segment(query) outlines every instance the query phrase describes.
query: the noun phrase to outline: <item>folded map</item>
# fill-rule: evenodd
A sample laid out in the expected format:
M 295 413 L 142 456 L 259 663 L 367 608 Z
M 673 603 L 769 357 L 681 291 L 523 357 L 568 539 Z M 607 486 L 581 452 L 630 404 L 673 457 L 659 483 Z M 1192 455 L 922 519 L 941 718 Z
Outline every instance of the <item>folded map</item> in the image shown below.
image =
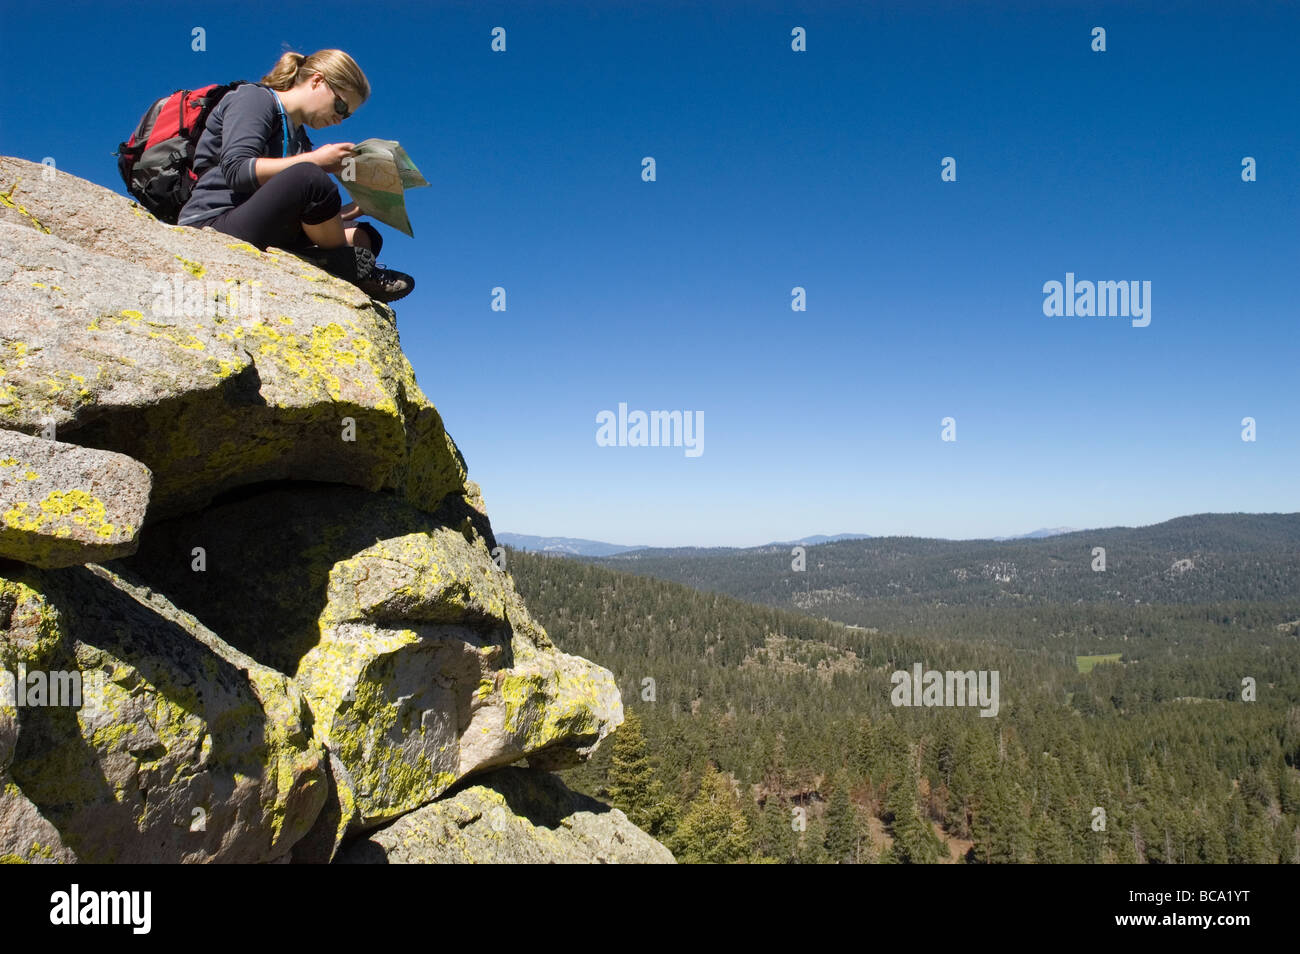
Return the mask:
M 404 202 L 404 193 L 406 189 L 430 185 L 398 142 L 371 138 L 355 145 L 353 156 L 346 160 L 339 178 L 362 213 L 414 237 Z

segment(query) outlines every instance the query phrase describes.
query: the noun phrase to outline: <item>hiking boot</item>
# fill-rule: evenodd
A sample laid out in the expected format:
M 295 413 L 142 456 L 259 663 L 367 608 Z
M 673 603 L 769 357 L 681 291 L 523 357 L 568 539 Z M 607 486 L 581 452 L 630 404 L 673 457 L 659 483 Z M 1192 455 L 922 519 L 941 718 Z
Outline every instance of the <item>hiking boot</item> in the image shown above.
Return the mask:
M 373 299 L 386 303 L 398 300 L 406 296 L 414 287 L 413 276 L 377 265 L 371 249 L 355 246 L 342 246 L 329 249 L 314 248 L 302 254 L 323 269 L 355 285 Z
M 373 254 L 369 249 L 345 245 L 339 247 L 324 249 L 313 247 L 297 254 L 326 271 L 355 285 L 359 285 L 370 273 L 374 266 Z
M 414 288 L 414 278 L 410 275 L 375 264 L 364 279 L 356 283 L 359 288 L 373 299 L 386 303 L 398 300 L 409 294 Z

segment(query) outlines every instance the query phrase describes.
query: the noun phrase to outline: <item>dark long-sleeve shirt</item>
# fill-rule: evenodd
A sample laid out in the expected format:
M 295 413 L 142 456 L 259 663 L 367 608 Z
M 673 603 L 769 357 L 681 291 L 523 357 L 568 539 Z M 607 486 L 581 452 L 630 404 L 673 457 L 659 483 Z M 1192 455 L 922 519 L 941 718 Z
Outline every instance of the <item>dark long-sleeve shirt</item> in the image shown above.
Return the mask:
M 193 169 L 199 178 L 189 199 L 181 210 L 178 225 L 200 227 L 213 217 L 244 202 L 259 187 L 254 166 L 257 158 L 278 158 L 284 156 L 284 135 L 280 111 L 273 91 L 265 85 L 249 83 L 238 87 L 224 96 L 209 116 L 196 147 Z M 289 119 L 289 156 L 314 149 L 303 127 L 294 125 Z

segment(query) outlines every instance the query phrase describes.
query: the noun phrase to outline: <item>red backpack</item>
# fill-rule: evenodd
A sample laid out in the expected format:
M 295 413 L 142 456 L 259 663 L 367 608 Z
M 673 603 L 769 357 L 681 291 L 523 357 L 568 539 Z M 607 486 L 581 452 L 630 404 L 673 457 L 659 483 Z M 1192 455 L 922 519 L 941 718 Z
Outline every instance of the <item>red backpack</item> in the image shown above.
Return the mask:
M 192 168 L 197 143 L 210 113 L 225 95 L 247 81 L 236 81 L 226 84 L 214 84 L 193 90 L 179 90 L 156 101 L 144 114 L 131 137 L 117 149 L 118 167 L 128 192 L 160 221 L 175 224 L 198 179 Z

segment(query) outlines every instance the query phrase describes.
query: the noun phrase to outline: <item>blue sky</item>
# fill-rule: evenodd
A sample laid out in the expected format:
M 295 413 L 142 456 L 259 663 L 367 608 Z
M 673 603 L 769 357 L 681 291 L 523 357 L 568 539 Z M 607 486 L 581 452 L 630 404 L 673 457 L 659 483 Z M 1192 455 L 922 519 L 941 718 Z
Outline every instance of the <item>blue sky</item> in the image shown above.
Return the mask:
M 407 194 L 415 239 L 384 229 L 384 263 L 417 276 L 418 290 L 396 306 L 405 351 L 481 485 L 496 529 L 654 545 L 751 545 L 825 531 L 960 537 L 1013 534 L 1044 526 L 1141 525 L 1201 511 L 1295 512 L 1300 494 L 1297 298 L 1300 252 L 1300 83 L 1295 68 L 1300 6 L 1280 3 L 458 4 L 313 3 L 309 5 L 183 4 L 5 5 L 0 152 L 58 166 L 125 194 L 111 154 L 153 99 L 178 88 L 260 77 L 284 50 L 346 49 L 370 78 L 373 98 L 342 126 L 310 132 L 315 142 L 399 139 L 433 185 Z M 1045 317 L 1043 283 L 1076 279 L 1151 281 L 1151 325 L 1135 329 L 1127 318 Z M 704 454 L 689 458 L 681 447 L 597 446 L 596 414 L 623 402 L 631 409 L 703 412 Z M 207 29 L 207 52 L 190 51 L 190 27 Z M 1241 181 L 1242 156 L 1256 157 L 1258 181 Z M 1107 29 L 1107 52 L 1090 50 L 1092 27 Z M 942 157 L 957 159 L 957 181 L 940 181 Z M 793 27 L 807 29 L 807 53 L 790 50 Z M 1244 416 L 1257 419 L 1258 441 L 1240 440 Z M 658 181 L 642 182 L 642 156 L 654 156 Z M 807 312 L 790 310 L 794 286 L 807 289 Z M 491 52 L 491 30 L 506 28 L 507 52 Z M 508 310 L 491 310 L 493 287 L 506 288 Z M 939 439 L 946 416 L 956 418 L 956 442 Z

